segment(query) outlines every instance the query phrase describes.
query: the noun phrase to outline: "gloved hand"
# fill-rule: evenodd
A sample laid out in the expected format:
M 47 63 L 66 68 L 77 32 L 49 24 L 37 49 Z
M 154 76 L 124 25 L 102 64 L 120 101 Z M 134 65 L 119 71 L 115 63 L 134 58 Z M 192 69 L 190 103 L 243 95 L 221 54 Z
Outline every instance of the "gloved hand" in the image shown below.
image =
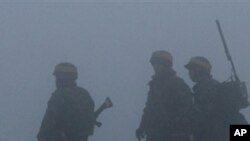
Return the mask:
M 143 129 L 139 128 L 136 130 L 136 136 L 139 141 L 144 138 L 145 138 L 145 131 Z

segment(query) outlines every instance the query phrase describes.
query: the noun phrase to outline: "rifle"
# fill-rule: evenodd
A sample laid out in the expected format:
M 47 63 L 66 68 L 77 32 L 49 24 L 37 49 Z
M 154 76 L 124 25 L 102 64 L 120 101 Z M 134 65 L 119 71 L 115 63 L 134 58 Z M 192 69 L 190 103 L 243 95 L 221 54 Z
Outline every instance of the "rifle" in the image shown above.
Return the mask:
M 216 22 L 221 39 L 224 47 L 227 58 L 227 59 L 230 63 L 232 68 L 232 72 L 233 74 L 231 76 L 231 83 L 229 82 L 230 83 L 222 82 L 224 83 L 224 87 L 231 88 L 232 91 L 237 92 L 238 90 L 239 98 L 241 103 L 239 103 L 239 107 L 242 108 L 244 108 L 248 106 L 249 104 L 248 100 L 247 102 L 248 97 L 247 88 L 245 82 L 240 81 L 240 80 L 237 74 L 233 61 L 228 48 L 224 37 L 223 34 L 220 24 L 219 20 L 216 20 Z
M 94 114 L 95 118 L 96 119 L 97 119 L 102 112 L 103 111 L 108 108 L 110 108 L 114 105 L 113 104 L 110 98 L 108 97 L 107 97 L 102 105 L 96 110 Z M 98 127 L 101 127 L 102 123 L 97 121 L 96 120 L 95 125 Z

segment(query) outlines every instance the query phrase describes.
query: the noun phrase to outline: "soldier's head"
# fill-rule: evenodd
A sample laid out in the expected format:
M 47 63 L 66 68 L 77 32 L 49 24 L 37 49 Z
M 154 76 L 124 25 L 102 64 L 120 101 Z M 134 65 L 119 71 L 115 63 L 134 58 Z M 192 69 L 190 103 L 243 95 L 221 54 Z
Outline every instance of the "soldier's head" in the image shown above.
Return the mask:
M 69 84 L 74 83 L 77 78 L 77 69 L 73 64 L 64 62 L 63 63 L 59 63 L 57 66 L 56 64 L 53 75 L 56 77 L 56 83 L 58 87 L 58 85 Z
M 168 52 L 163 50 L 161 50 L 153 52 L 151 57 L 150 62 L 152 65 L 154 69 L 155 73 L 161 73 L 164 69 L 171 68 L 173 64 L 173 59 L 172 55 Z
M 211 72 L 212 67 L 209 61 L 205 57 L 199 56 L 195 56 L 197 57 L 192 57 L 188 63 L 188 64 L 185 65 L 185 68 L 189 70 L 189 75 L 192 81 L 196 82 L 205 77 L 209 77 Z

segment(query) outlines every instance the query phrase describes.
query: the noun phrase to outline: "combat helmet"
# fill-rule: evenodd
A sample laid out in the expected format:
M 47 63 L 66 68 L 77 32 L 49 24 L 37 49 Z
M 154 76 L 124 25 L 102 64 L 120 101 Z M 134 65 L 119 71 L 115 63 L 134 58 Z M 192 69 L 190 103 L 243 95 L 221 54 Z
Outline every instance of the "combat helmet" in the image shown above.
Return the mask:
M 171 67 L 173 63 L 173 59 L 172 55 L 168 52 L 163 50 L 161 50 L 153 52 L 150 60 L 151 64 L 162 64 L 168 66 L 170 66 Z
M 57 77 L 57 78 L 72 79 L 76 80 L 77 78 L 77 68 L 72 63 L 62 62 L 64 63 L 60 63 L 57 65 L 55 67 L 53 75 Z
M 209 73 L 211 72 L 212 67 L 209 61 L 205 57 L 199 56 L 195 56 L 197 57 L 192 57 L 188 63 L 188 64 L 185 65 L 185 69 L 186 68 L 189 70 L 196 70 L 203 71 Z

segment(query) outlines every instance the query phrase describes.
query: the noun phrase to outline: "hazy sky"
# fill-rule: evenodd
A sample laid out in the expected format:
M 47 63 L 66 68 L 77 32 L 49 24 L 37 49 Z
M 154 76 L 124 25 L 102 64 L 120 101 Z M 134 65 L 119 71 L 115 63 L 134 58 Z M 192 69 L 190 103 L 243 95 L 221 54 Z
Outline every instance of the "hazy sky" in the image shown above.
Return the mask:
M 220 81 L 226 80 L 230 75 L 230 65 L 227 61 L 216 25 L 214 20 L 219 19 L 239 76 L 242 80 L 246 81 L 248 88 L 250 88 L 250 79 L 249 72 L 250 64 L 249 59 L 250 47 L 250 19 L 250 2 L 235 2 L 214 0 L 210 2 L 194 0 L 180 0 L 176 2 L 142 2 L 129 0 L 121 2 L 113 2 L 104 0 L 84 2 L 64 0 L 60 2 L 55 1 L 23 0 L 0 0 L 0 88 L 1 92 L 0 107 L 0 141 L 34 141 L 42 120 L 50 95 L 55 89 L 54 78 L 52 74 L 55 65 L 61 62 L 72 62 L 78 67 L 79 75 L 78 84 L 88 90 L 95 101 L 96 107 L 100 106 L 107 96 L 111 97 L 115 107 L 104 112 L 99 119 L 104 125 L 100 128 L 95 128 L 95 134 L 89 140 L 94 141 L 100 140 L 107 141 L 115 140 L 120 141 L 136 141 L 135 135 L 146 99 L 148 88 L 147 84 L 153 74 L 153 70 L 149 63 L 150 54 L 156 50 L 162 49 L 170 51 L 174 58 L 174 68 L 181 77 L 191 86 L 193 85 L 188 76 L 188 72 L 183 67 L 189 60 L 193 56 L 199 55 L 207 57 L 213 65 L 212 75 Z M 246 109 L 242 111 L 250 122 L 250 110 Z
M 147 2 L 156 3 L 154 2 L 159 2 L 170 3 L 168 2 L 177 3 L 194 3 L 192 2 L 199 3 L 215 3 L 213 2 L 220 3 L 240 3 L 244 2 L 248 3 L 250 1 L 246 0 L 237 0 L 237 2 L 234 1 L 236 0 L 0 0 L 0 2 L 8 2 L 6 3 L 14 2 L 14 3 L 18 2 L 20 3 L 25 2 L 29 2 L 50 3 L 67 3 L 78 2 L 76 3 L 87 2 L 98 2 L 96 3 L 105 2 L 119 2 L 117 3 L 124 2 L 133 2 L 131 3 L 139 2 L 143 2 L 143 3 Z

